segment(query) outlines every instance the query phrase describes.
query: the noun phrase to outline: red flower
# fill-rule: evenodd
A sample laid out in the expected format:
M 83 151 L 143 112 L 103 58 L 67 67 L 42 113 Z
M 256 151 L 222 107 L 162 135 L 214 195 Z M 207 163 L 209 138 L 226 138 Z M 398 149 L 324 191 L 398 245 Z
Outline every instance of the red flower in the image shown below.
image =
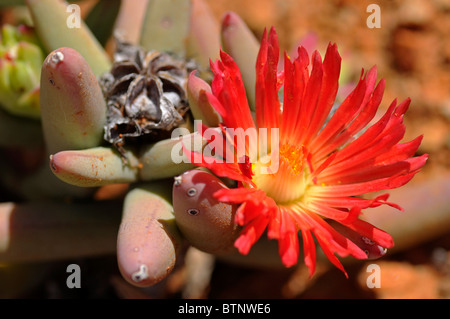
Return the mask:
M 269 238 L 278 240 L 280 256 L 284 265 L 288 267 L 297 263 L 299 252 L 299 229 L 302 237 L 304 260 L 312 275 L 315 271 L 316 253 L 314 237 L 329 260 L 346 274 L 336 255 L 343 256 L 351 255 L 360 259 L 368 258 L 366 252 L 351 240 L 347 233 L 356 233 L 385 248 L 393 247 L 393 239 L 389 234 L 360 219 L 361 210 L 385 204 L 401 209 L 397 205 L 387 202 L 388 194 L 365 200 L 357 195 L 399 187 L 407 183 L 427 161 L 427 155 L 413 157 L 421 142 L 422 136 L 406 143 L 399 143 L 406 131 L 402 119 L 410 103 L 409 98 L 398 105 L 395 100 L 383 116 L 374 124 L 370 126 L 382 99 L 384 88 L 384 80 L 376 84 L 376 67 L 362 75 L 354 90 L 342 103 L 331 118 L 327 120 L 336 98 L 341 60 L 335 44 L 329 45 L 323 62 L 318 52 L 314 52 L 310 60 L 305 48 L 298 47 L 298 57 L 293 61 L 286 55 L 284 61 L 284 71 L 277 74 L 279 48 L 277 35 L 272 27 L 268 39 L 265 31 L 256 65 L 256 125 L 250 111 L 239 69 L 231 57 L 221 51 L 221 60 L 211 64 L 214 77 L 212 84 L 212 94 L 208 94 L 209 101 L 222 116 L 225 148 L 231 145 L 234 161 L 218 162 L 203 156 L 200 165 L 208 168 L 216 175 L 238 180 L 238 187 L 219 191 L 214 196 L 224 202 L 241 204 L 236 213 L 236 223 L 244 227 L 234 246 L 245 255 L 266 230 Z M 267 137 L 279 131 L 279 143 L 273 144 L 270 140 L 260 145 L 262 128 L 267 128 Z M 249 129 L 259 130 L 257 135 L 245 135 L 242 131 Z M 246 139 L 244 148 L 237 147 L 239 141 Z M 228 128 L 243 129 L 230 134 Z M 279 98 L 279 91 L 283 87 L 282 103 Z M 266 153 L 261 153 L 261 149 L 267 149 Z

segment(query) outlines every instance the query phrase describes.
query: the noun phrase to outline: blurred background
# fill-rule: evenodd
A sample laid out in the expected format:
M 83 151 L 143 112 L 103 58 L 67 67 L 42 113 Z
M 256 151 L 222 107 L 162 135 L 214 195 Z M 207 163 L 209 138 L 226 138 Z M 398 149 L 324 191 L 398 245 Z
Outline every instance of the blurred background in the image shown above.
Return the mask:
M 319 261 L 316 275 L 309 281 L 306 269 L 301 266 L 289 269 L 250 267 L 219 260 L 212 261 L 200 253 L 189 253 L 191 264 L 181 263 L 167 279 L 151 288 L 136 288 L 124 281 L 118 272 L 115 255 L 38 263 L 33 265 L 34 272 L 24 271 L 30 265 L 14 264 L 14 271 L 0 269 L 0 298 L 178 298 L 182 297 L 201 298 L 450 298 L 450 72 L 450 0 L 393 0 L 387 1 L 365 0 L 205 0 L 218 22 L 226 11 L 233 11 L 240 15 L 259 40 L 265 28 L 275 27 L 279 36 L 281 49 L 289 52 L 301 42 L 307 42 L 323 53 L 330 41 L 338 44 L 349 83 L 358 79 L 362 68 L 367 70 L 376 64 L 378 68 L 378 79 L 386 78 L 386 89 L 381 108 L 386 108 L 396 97 L 400 102 L 409 97 L 413 100 L 405 118 L 406 130 L 405 140 L 410 140 L 423 133 L 424 138 L 417 155 L 428 153 L 430 157 L 423 170 L 406 186 L 399 190 L 391 191 L 393 201 L 405 208 L 405 212 L 397 212 L 392 208 L 376 208 L 372 214 L 376 225 L 383 229 L 389 228 L 397 246 L 379 261 L 345 262 L 349 279 L 327 262 Z M 68 289 L 66 285 L 66 266 L 71 263 L 79 264 L 82 270 L 82 289 Z M 367 266 L 374 263 L 381 268 L 381 288 L 367 288 Z M 380 28 L 369 28 L 366 21 L 372 13 L 366 11 L 371 3 L 380 7 Z M 3 8 L 0 14 L 0 24 L 13 23 L 21 13 L 20 9 Z M 96 0 L 77 1 L 81 6 L 83 15 L 97 2 Z M 137 11 L 135 19 L 122 20 L 121 23 L 138 23 L 140 17 Z M 199 264 L 199 271 L 209 275 L 203 277 L 191 269 Z M 8 193 L 6 189 L 1 196 L 2 201 L 9 201 Z M 199 279 L 197 284 L 191 282 L 194 275 Z

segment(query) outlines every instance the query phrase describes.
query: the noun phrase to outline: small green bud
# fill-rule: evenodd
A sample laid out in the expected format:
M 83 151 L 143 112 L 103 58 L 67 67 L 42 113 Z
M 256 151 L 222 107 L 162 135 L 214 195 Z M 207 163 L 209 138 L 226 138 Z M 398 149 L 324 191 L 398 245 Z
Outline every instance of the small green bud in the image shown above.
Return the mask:
M 1 29 L 0 46 L 0 105 L 8 112 L 14 115 L 23 116 L 37 119 L 40 115 L 39 92 L 40 74 L 40 70 L 44 57 L 43 52 L 35 35 L 32 28 L 22 26 L 16 27 L 10 25 L 6 25 Z

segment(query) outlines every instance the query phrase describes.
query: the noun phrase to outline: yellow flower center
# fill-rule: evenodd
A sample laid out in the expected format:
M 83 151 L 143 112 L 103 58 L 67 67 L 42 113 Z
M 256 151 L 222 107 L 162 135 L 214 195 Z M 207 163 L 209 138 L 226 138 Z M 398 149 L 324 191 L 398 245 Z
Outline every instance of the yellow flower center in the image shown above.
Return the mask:
M 297 147 L 286 144 L 281 146 L 277 153 L 272 153 L 261 158 L 254 164 L 253 169 L 254 174 L 253 181 L 259 189 L 265 190 L 266 194 L 275 200 L 279 204 L 287 204 L 294 201 L 299 201 L 305 193 L 308 185 L 310 184 L 310 168 L 308 154 L 309 154 L 305 147 Z

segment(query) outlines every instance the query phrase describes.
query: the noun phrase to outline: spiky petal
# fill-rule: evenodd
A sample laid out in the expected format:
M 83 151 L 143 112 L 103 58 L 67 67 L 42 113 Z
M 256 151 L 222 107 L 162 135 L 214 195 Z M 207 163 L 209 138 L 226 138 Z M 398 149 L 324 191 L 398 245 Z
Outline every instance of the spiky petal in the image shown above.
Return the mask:
M 230 56 L 221 51 L 221 60 L 212 64 L 214 79 L 209 100 L 223 118 L 223 126 L 227 128 L 253 128 L 266 129 L 270 132 L 279 129 L 279 143 L 267 143 L 268 154 L 255 156 L 253 144 L 259 142 L 254 138 L 245 139 L 245 154 L 237 154 L 235 158 L 248 158 L 249 162 L 218 162 L 205 157 L 200 165 L 208 168 L 217 175 L 239 180 L 238 188 L 219 190 L 213 195 L 220 201 L 236 204 L 241 204 L 236 213 L 236 222 L 244 228 L 235 245 L 242 254 L 246 254 L 266 230 L 269 238 L 278 240 L 280 257 L 286 267 L 296 264 L 299 256 L 300 244 L 297 232 L 301 230 L 304 260 L 312 275 L 315 270 L 316 248 L 314 242 L 315 238 L 326 256 L 337 267 L 346 273 L 336 254 L 342 257 L 349 255 L 362 260 L 368 257 L 363 246 L 357 239 L 363 236 L 383 249 L 393 247 L 393 240 L 390 235 L 359 218 L 363 209 L 385 204 L 400 209 L 398 205 L 388 202 L 388 194 L 369 199 L 356 197 L 363 194 L 399 187 L 407 183 L 421 168 L 427 160 L 427 155 L 412 157 L 417 150 L 422 137 L 406 143 L 399 143 L 405 134 L 403 116 L 410 103 L 409 99 L 399 104 L 394 101 L 381 119 L 372 124 L 384 92 L 384 81 L 376 82 L 377 75 L 375 66 L 366 73 L 362 72 L 359 82 L 333 115 L 329 116 L 337 95 L 341 59 L 335 44 L 330 44 L 323 60 L 317 51 L 310 57 L 304 48 L 298 47 L 298 55 L 294 60 L 286 55 L 284 61 L 284 71 L 277 73 L 279 47 L 276 33 L 273 27 L 268 34 L 264 33 L 256 66 L 256 125 L 252 120 L 239 70 Z M 242 141 L 242 135 L 229 136 L 225 134 L 225 141 Z M 276 158 L 279 164 L 276 170 L 266 170 Z M 279 89 L 284 86 L 283 105 L 279 98 Z M 236 143 L 227 144 L 237 152 Z M 330 220 L 346 228 L 334 227 Z

